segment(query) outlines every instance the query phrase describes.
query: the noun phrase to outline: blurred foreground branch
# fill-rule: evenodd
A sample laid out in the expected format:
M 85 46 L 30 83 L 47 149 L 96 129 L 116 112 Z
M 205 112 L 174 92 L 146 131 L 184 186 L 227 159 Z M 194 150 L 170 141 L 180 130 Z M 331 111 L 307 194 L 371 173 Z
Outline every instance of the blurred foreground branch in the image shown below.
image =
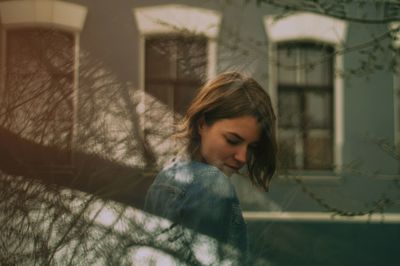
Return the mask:
M 144 201 L 144 197 L 148 187 L 152 183 L 153 177 L 156 169 L 146 169 L 124 165 L 118 162 L 106 159 L 94 154 L 90 154 L 78 151 L 71 151 L 49 146 L 45 146 L 25 139 L 12 132 L 0 127 L 0 170 L 10 175 L 36 179 L 48 185 L 55 185 L 78 190 L 99 196 L 99 197 L 116 201 L 132 206 L 142 208 Z M 68 158 L 72 156 L 72 161 Z

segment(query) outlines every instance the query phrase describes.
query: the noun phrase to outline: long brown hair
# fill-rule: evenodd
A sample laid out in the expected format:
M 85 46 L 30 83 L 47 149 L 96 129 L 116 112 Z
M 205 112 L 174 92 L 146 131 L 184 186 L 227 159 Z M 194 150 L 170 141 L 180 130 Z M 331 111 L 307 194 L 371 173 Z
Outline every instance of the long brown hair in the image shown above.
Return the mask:
M 230 119 L 246 115 L 250 115 L 256 118 L 261 128 L 261 135 L 259 143 L 256 148 L 247 154 L 247 166 L 251 182 L 267 191 L 269 186 L 270 181 L 276 169 L 277 160 L 276 125 L 276 118 L 274 113 L 269 95 L 263 89 L 253 78 L 245 76 L 236 72 L 229 72 L 221 74 L 201 87 L 198 93 L 190 105 L 179 127 L 177 136 L 184 137 L 187 141 L 187 152 L 192 156 L 198 152 L 201 140 L 198 131 L 198 124 L 200 119 L 204 119 L 205 123 L 210 126 L 219 119 Z

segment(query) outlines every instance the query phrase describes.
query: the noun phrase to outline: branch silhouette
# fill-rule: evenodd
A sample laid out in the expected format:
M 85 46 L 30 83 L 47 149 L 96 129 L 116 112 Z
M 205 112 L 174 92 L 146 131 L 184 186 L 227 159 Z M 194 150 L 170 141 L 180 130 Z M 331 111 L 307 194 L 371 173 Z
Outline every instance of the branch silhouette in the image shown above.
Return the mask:
M 97 155 L 78 151 L 64 150 L 60 148 L 42 145 L 23 138 L 8 130 L 0 127 L 0 170 L 6 174 L 36 179 L 45 184 L 50 185 L 55 185 L 72 189 L 76 189 L 87 193 L 96 195 L 102 198 L 109 199 L 136 207 L 142 207 L 144 202 L 144 197 L 148 187 L 152 182 L 155 170 L 137 167 L 127 166 L 117 162 L 103 158 Z

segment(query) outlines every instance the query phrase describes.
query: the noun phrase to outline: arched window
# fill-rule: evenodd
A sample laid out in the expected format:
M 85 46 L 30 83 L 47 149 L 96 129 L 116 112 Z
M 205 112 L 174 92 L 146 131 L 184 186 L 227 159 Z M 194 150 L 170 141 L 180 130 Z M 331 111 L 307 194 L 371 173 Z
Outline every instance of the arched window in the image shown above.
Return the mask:
M 269 49 L 269 70 L 270 74 L 269 89 L 278 111 L 278 133 L 280 142 L 282 166 L 289 170 L 321 170 L 336 171 L 340 170 L 342 159 L 343 133 L 343 81 L 341 75 L 336 75 L 343 67 L 341 55 L 335 51 L 340 50 L 345 38 L 347 26 L 345 22 L 335 19 L 310 13 L 298 13 L 281 18 L 267 15 L 264 19 L 264 25 L 270 42 Z
M 73 4 L 60 1 L 7 1 L 0 3 L 0 8 L 2 31 L 2 73 L 0 117 L 1 125 L 19 134 L 23 137 L 45 145 L 50 145 L 65 148 L 71 148 L 74 131 L 75 103 L 77 82 L 79 33 L 82 28 L 86 13 L 86 8 Z
M 74 56 L 74 34 L 53 29 L 39 28 L 19 28 L 6 30 L 6 64 L 5 85 L 2 98 L 6 114 L 2 120 L 2 124 L 13 131 L 21 133 L 25 137 L 43 144 L 65 146 L 70 147 L 72 140 L 73 116 Z
M 154 121 L 158 122 L 156 128 L 160 127 L 159 120 L 164 122 L 163 132 L 167 132 L 177 118 L 184 114 L 196 91 L 205 80 L 215 75 L 216 55 L 216 43 L 221 17 L 216 11 L 182 5 L 161 5 L 149 7 L 135 8 L 133 11 L 141 37 L 141 42 L 139 54 L 141 63 L 139 69 L 140 85 L 147 99 L 144 100 L 144 127 L 146 131 L 154 129 Z
M 314 42 L 291 42 L 277 44 L 277 62 L 278 84 L 277 91 L 278 105 L 281 160 L 284 168 L 289 169 L 332 170 L 333 160 L 333 74 L 332 46 L 319 44 Z

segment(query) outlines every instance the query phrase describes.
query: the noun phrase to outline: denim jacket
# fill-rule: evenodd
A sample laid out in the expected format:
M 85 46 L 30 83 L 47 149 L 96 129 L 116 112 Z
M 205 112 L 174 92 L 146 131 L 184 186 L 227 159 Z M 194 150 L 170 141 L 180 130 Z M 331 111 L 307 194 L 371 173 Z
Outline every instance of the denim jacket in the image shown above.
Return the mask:
M 158 216 L 168 219 L 174 224 L 178 224 L 191 229 L 196 232 L 207 235 L 218 241 L 218 243 L 227 244 L 237 250 L 242 260 L 247 256 L 247 231 L 246 226 L 235 190 L 228 177 L 217 168 L 213 166 L 199 162 L 193 161 L 182 161 L 180 162 L 174 162 L 159 173 L 147 193 L 145 203 L 145 211 Z

